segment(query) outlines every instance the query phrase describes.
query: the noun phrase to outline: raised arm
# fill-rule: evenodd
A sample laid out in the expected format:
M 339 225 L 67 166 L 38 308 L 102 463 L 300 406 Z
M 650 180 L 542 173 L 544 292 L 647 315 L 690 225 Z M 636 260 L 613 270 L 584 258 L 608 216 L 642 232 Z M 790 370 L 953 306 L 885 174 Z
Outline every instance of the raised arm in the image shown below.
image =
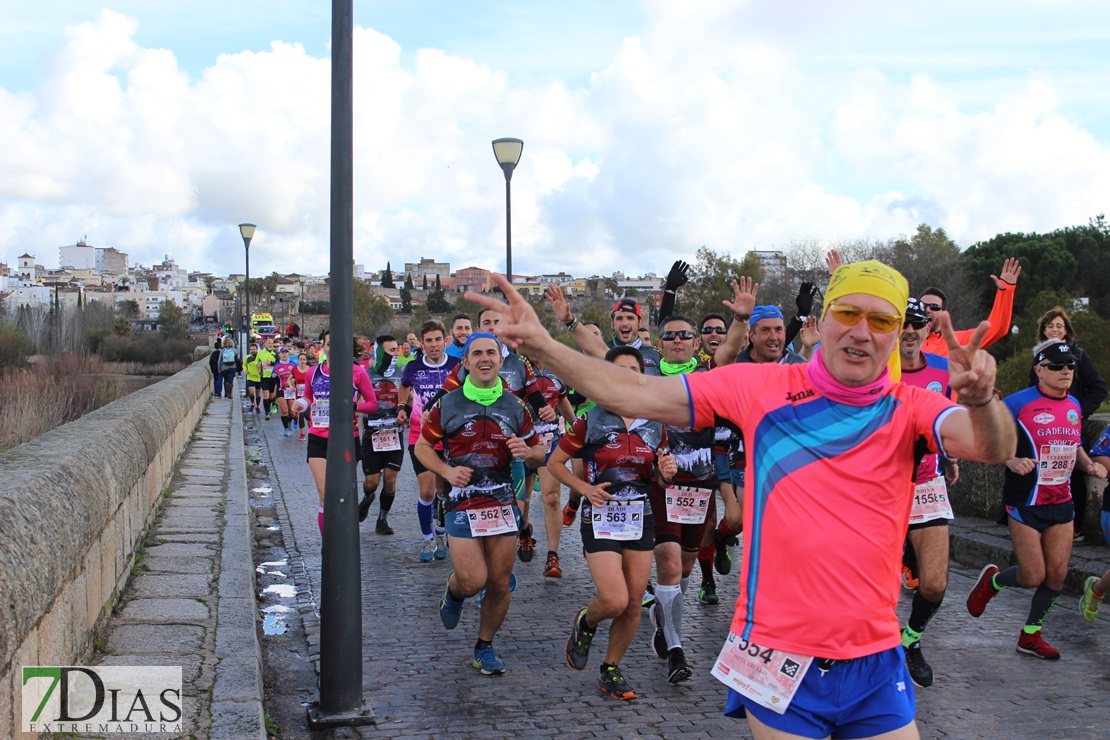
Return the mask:
M 593 357 L 586 357 L 555 340 L 543 326 L 532 308 L 501 274 L 493 274 L 493 281 L 508 298 L 508 305 L 487 295 L 466 292 L 466 300 L 499 312 L 503 318 L 495 331 L 504 342 L 521 353 L 537 358 L 552 372 L 569 385 L 614 413 L 633 418 L 646 418 L 674 425 L 689 425 L 690 403 L 684 381 L 678 376 L 668 378 L 642 375 L 630 375 L 626 369 Z
M 754 283 L 750 277 L 741 276 L 738 282 L 735 278 L 732 282 L 734 297 L 732 301 L 721 301 L 733 314 L 733 319 L 729 326 L 724 340 L 714 353 L 714 362 L 717 367 L 734 363 L 739 355 L 747 347 L 750 314 L 756 304 L 756 299 L 759 287 L 758 283 Z
M 603 359 L 608 349 L 604 342 L 584 326 L 573 315 L 570 307 L 562 293 L 556 286 L 549 284 L 545 289 L 544 293 L 545 297 L 551 305 L 556 317 L 562 322 L 576 343 L 583 352 L 591 356 Z
M 950 457 L 992 464 L 1004 462 L 1015 455 L 1017 442 L 1016 423 L 995 389 L 996 363 L 990 354 L 979 348 L 990 325 L 982 321 L 966 345 L 962 345 L 957 341 L 947 312 L 936 313 L 936 319 L 949 350 L 950 386 L 960 400 L 964 407 L 946 416 L 940 428 L 942 444 Z

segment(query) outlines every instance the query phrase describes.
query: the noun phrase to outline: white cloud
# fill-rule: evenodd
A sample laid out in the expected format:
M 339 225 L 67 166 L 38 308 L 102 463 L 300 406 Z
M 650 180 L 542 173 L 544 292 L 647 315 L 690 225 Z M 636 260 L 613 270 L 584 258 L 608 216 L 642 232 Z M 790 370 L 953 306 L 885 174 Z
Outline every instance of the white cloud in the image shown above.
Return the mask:
M 527 143 L 512 182 L 514 262 L 517 272 L 664 272 L 671 261 L 702 246 L 736 253 L 813 237 L 894 236 L 927 221 L 965 244 L 1009 230 L 1046 230 L 1078 223 L 1105 209 L 1110 187 L 1110 146 L 1074 117 L 1074 91 L 1096 84 L 1090 69 L 1028 67 L 953 80 L 955 65 L 924 48 L 895 46 L 922 18 L 867 0 L 843 4 L 709 1 L 644 3 L 648 24 L 611 50 L 608 63 L 583 82 L 513 83 L 513 59 L 480 61 L 442 48 L 407 48 L 371 27 L 355 29 L 355 259 L 370 269 L 426 257 L 500 269 L 504 260 L 504 181 L 492 156 L 491 139 L 517 135 Z M 92 244 L 119 247 L 147 264 L 169 252 L 189 268 L 241 271 L 242 251 L 235 224 L 246 219 L 260 225 L 252 250 L 252 271 L 326 272 L 329 249 L 330 63 L 296 40 L 274 41 L 263 51 L 228 50 L 195 75 L 184 72 L 175 51 L 137 44 L 141 20 L 105 10 L 94 21 L 70 26 L 35 91 L 15 93 L 0 88 L 0 248 L 9 259 L 29 248 L 51 264 L 57 247 L 87 234 Z M 942 23 L 935 14 L 922 26 L 940 39 Z

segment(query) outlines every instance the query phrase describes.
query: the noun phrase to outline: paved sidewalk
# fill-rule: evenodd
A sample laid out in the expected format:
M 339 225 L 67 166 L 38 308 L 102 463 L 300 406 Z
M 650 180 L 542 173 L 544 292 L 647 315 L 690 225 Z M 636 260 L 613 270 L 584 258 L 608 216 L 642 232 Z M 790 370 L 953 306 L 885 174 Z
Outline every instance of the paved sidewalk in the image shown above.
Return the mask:
M 721 605 L 708 607 L 696 604 L 697 566 L 686 598 L 685 645 L 695 676 L 677 687 L 665 682 L 664 665 L 649 652 L 650 625 L 645 618 L 622 668 L 640 698 L 620 703 L 601 696 L 596 689 L 596 671 L 607 640 L 607 627 L 599 629 L 588 668 L 580 674 L 567 668 L 561 654 L 573 614 L 593 593 L 576 527 L 565 528 L 560 549 L 565 577 L 558 582 L 541 578 L 546 542 L 538 493 L 533 495 L 533 519 L 539 544 L 534 562 L 515 566 L 520 583 L 495 646 L 509 669 L 500 677 L 483 677 L 469 666 L 477 623 L 477 605 L 468 599 L 459 628 L 444 631 L 436 609 L 451 562 L 418 563 L 419 536 L 415 512 L 416 481 L 406 456 L 390 521 L 398 534 L 384 538 L 372 532 L 377 503 L 361 529 L 363 614 L 363 696 L 376 713 L 376 727 L 312 734 L 307 731 L 303 703 L 319 697 L 311 676 L 294 683 L 284 679 L 303 660 L 318 659 L 319 633 L 320 539 L 316 522 L 317 493 L 305 461 L 305 446 L 294 437 L 283 437 L 279 419 L 247 421 L 252 435 L 258 429 L 261 461 L 271 469 L 270 486 L 288 562 L 274 578 L 294 581 L 287 600 L 299 606 L 306 645 L 296 652 L 278 638 L 263 637 L 265 645 L 282 645 L 282 651 L 268 650 L 268 675 L 278 675 L 280 684 L 267 684 L 267 711 L 280 722 L 282 737 L 641 737 L 749 737 L 746 721 L 723 718 L 724 688 L 708 674 L 727 632 L 736 593 L 736 574 L 718 579 Z M 1062 661 L 1048 662 L 1015 653 L 1014 646 L 1029 605 L 1030 593 L 1017 590 L 999 595 L 981 619 L 971 619 L 963 605 L 979 567 L 952 566 L 948 599 L 926 633 L 925 650 L 938 678 L 933 688 L 917 690 L 918 716 L 922 737 L 999 738 L 1105 738 L 1105 697 L 1110 675 L 1110 612 L 1092 626 L 1079 617 L 1074 596 L 1066 595 L 1050 618 L 1045 635 L 1064 652 Z M 1092 548 L 1092 562 L 1110 563 L 1110 551 Z M 904 621 L 910 606 L 910 592 L 903 592 L 898 611 Z M 965 529 L 955 529 L 954 539 L 966 539 Z
M 181 665 L 183 669 L 183 738 L 265 738 L 262 704 L 261 657 L 256 629 L 255 605 L 241 414 L 238 400 L 212 399 L 169 485 L 163 507 L 146 540 L 146 546 L 106 631 L 106 654 L 97 655 L 102 665 Z

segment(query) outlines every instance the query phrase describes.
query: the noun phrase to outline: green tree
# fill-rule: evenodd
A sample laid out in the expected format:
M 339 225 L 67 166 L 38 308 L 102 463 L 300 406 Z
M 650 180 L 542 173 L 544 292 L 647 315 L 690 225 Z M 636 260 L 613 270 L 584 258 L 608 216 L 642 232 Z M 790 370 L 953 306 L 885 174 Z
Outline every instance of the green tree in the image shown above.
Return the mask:
M 400 289 L 401 308 L 399 313 L 404 314 L 412 314 L 413 310 L 411 288 L 407 286 L 408 281 L 406 281 L 406 286 Z
M 393 316 L 393 312 L 387 300 L 383 297 L 374 293 L 370 285 L 362 280 L 355 280 L 353 286 L 353 326 L 356 333 L 369 337 L 377 336 L 383 327 L 388 325 Z
M 411 275 L 406 274 L 406 277 L 403 286 L 410 291 L 416 290 L 415 289 Z
M 731 300 L 733 296 L 731 281 L 742 275 L 751 277 L 760 283 L 759 303 L 766 303 L 764 297 L 772 291 L 764 291 L 763 274 L 756 256 L 749 252 L 741 262 L 727 254 L 719 254 L 704 246 L 697 251 L 695 263 L 691 267 L 689 282 L 679 290 L 676 300 L 674 313 L 684 315 L 696 322 L 707 313 L 728 311 L 722 304 L 722 300 Z
M 452 305 L 447 299 L 445 293 L 441 288 L 437 288 L 428 294 L 427 305 L 429 312 L 435 314 L 445 314 L 452 311 Z
M 185 313 L 172 301 L 167 299 L 162 302 L 157 320 L 159 332 L 168 339 L 184 339 L 187 333 L 187 321 Z
M 427 276 L 428 275 L 424 274 L 422 282 L 422 286 L 421 290 L 426 292 L 428 289 L 428 283 Z
M 133 299 L 128 299 L 120 301 L 116 304 L 116 309 L 120 316 L 126 319 L 135 319 L 139 318 L 140 307 L 137 301 Z
M 122 316 L 117 318 L 113 327 L 113 334 L 122 337 L 129 337 L 132 333 L 132 326 L 130 320 Z
M 441 276 L 437 273 L 435 277 L 435 291 L 441 291 L 442 287 L 440 277 Z
M 381 287 L 386 288 L 396 288 L 393 277 L 389 261 L 387 261 L 387 266 L 382 275 L 381 283 Z
M 1067 248 L 1063 234 L 1048 235 L 1013 233 L 1005 233 L 969 247 L 963 254 L 966 272 L 978 299 L 979 317 L 985 317 L 993 302 L 996 287 L 989 275 L 998 275 L 1006 258 L 1017 257 L 1022 265 L 1022 273 L 1014 298 L 1014 316 L 1024 315 L 1027 301 L 1043 291 L 1068 294 L 1076 290 L 1081 284 L 1078 278 L 1079 263 Z

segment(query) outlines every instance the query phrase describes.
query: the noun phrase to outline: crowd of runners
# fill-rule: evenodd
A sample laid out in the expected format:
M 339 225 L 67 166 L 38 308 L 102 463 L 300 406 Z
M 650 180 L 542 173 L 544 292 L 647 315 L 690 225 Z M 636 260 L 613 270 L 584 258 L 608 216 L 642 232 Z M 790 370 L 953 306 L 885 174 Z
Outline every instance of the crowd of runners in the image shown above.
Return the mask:
M 406 448 L 420 491 L 414 506 L 422 538 L 412 555 L 423 563 L 451 560 L 438 610 L 445 629 L 456 629 L 467 600 L 476 600 L 480 615 L 472 665 L 486 676 L 506 671 L 494 643 L 516 587 L 515 562 L 534 559 L 538 525 L 547 531 L 543 578 L 562 578 L 561 528 L 577 524 L 595 593 L 588 603 L 569 609 L 564 655 L 570 669 L 585 670 L 600 626 L 609 625 L 597 683 L 613 699 L 636 698 L 620 664 L 647 611 L 652 646 L 672 684 L 692 676 L 683 648 L 683 615 L 688 603 L 718 604 L 716 578 L 734 571 L 731 549 L 743 538 L 739 591 L 728 638 L 711 672 L 728 687 L 727 715 L 746 716 L 756 737 L 915 737 L 914 688 L 932 686 L 934 675 L 922 649 L 923 634 L 947 595 L 951 487 L 963 460 L 1006 466 L 1000 521 L 1009 525 L 1017 566 L 985 566 L 965 605 L 978 618 L 1001 588 L 1031 589 L 1030 612 L 1016 639 L 1017 651 L 1048 660 L 1061 657 L 1042 632 L 1063 587 L 1088 475 L 1105 478 L 1110 464 L 1110 433 L 1084 440 L 1084 423 L 1107 397 L 1107 386 L 1076 341 L 1067 312 L 1057 308 L 1043 316 L 1027 389 L 1004 398 L 995 387 L 996 361 L 982 349 L 1007 334 L 1021 264 L 1011 258 L 995 277 L 996 299 L 988 319 L 973 329 L 953 332 L 943 290 L 925 286 L 914 299 L 903 276 L 877 261 L 846 264 L 829 252 L 830 279 L 817 315 L 815 285 L 803 283 L 790 310 L 758 303 L 758 284 L 739 277 L 720 312 L 691 318 L 673 311 L 689 267 L 678 261 L 669 273 L 654 335 L 640 304 L 626 297 L 613 304 L 608 330 L 576 317 L 561 291 L 551 286 L 544 296 L 577 348 L 555 341 L 526 301 L 498 276 L 506 302 L 468 293 L 480 313 L 424 322 L 417 334 L 354 339 L 357 452 L 364 474 L 360 522 L 378 505 L 374 531 L 386 537 Z M 249 413 L 280 416 L 284 434 L 307 439 L 307 458 L 320 494 L 319 527 L 323 528 L 323 488 L 329 426 L 328 335 L 317 342 L 266 339 L 243 357 Z M 1110 578 L 1089 577 L 1080 608 L 1094 622 Z M 914 590 L 908 621 L 899 625 L 895 610 L 902 585 Z M 1103 505 L 1102 530 L 1110 541 L 1110 506 Z M 687 598 L 696 565 L 699 585 Z M 224 349 L 212 355 L 223 371 Z

